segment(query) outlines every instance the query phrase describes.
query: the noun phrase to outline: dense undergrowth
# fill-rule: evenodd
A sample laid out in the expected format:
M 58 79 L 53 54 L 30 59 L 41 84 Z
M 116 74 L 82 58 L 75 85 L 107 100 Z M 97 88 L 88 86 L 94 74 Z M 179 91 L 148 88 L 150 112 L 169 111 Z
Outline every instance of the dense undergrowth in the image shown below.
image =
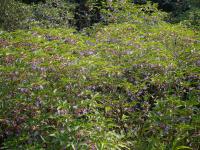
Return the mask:
M 60 149 L 83 149 L 100 150 L 109 149 L 162 150 L 199 149 L 199 142 L 200 120 L 199 116 L 200 64 L 200 36 L 198 32 L 179 25 L 171 25 L 160 20 L 152 13 L 148 17 L 134 14 L 133 16 L 126 15 L 112 21 L 112 15 L 108 26 L 98 26 L 84 31 L 88 34 L 79 33 L 73 29 L 65 28 L 50 29 L 34 28 L 27 30 L 17 30 L 13 32 L 1 31 L 0 36 L 0 149 L 47 149 L 51 150 Z M 116 12 L 115 17 L 120 13 Z M 125 19 L 124 23 L 121 18 Z

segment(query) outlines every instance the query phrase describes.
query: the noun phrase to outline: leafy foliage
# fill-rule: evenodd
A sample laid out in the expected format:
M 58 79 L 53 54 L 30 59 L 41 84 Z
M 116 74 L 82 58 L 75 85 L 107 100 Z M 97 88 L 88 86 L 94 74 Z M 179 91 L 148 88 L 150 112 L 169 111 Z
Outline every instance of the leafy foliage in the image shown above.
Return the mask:
M 36 4 L 32 6 L 34 17 L 33 23 L 37 24 L 37 26 L 44 27 L 68 27 L 73 25 L 74 23 L 73 21 L 74 17 L 73 13 L 74 7 L 72 4 L 68 3 L 64 0 L 49 0 L 45 3 Z
M 181 13 L 175 17 L 174 17 L 170 20 L 174 23 L 181 22 L 181 24 L 185 25 L 190 28 L 197 30 L 199 30 L 200 29 L 199 24 L 200 26 L 200 1 L 192 0 L 194 1 L 190 1 L 190 7 L 191 7 L 190 9 L 186 11 Z
M 0 18 L 1 22 L 0 24 L 4 30 L 8 30 L 10 31 L 18 29 L 26 29 L 34 27 L 38 27 L 38 26 L 46 28 L 53 27 L 69 27 L 75 25 L 73 12 L 75 8 L 74 4 L 68 3 L 64 0 L 49 0 L 45 3 L 41 3 L 29 5 L 13 0 L 3 0 L 2 4 L 0 6 L 1 9 L 0 14 Z
M 120 22 L 101 27 L 89 37 L 75 33 L 75 30 L 62 28 L 54 29 L 33 28 L 28 30 L 18 30 L 14 32 L 1 32 L 0 37 L 0 131 L 1 148 L 6 149 L 110 149 L 195 149 L 199 149 L 199 103 L 199 66 L 200 46 L 198 34 L 179 25 L 171 25 L 159 20 L 155 20 L 154 14 L 147 18 L 142 18 L 138 15 L 134 21 Z
M 1 10 L 0 13 L 0 19 L 1 21 L 0 26 L 5 30 L 25 29 L 34 27 L 38 26 L 46 28 L 53 27 L 73 27 L 79 30 L 79 31 L 92 26 L 97 23 L 108 24 L 114 22 L 134 21 L 137 17 L 144 18 L 148 18 L 150 13 L 151 15 L 159 17 L 163 17 L 163 13 L 158 10 L 156 5 L 151 5 L 152 2 L 158 3 L 159 8 L 166 11 L 171 12 L 170 19 L 168 19 L 172 22 L 179 22 L 182 18 L 192 24 L 193 21 L 188 13 L 191 14 L 198 15 L 198 11 L 195 9 L 190 9 L 194 6 L 198 6 L 199 2 L 196 0 L 189 1 L 187 0 L 180 1 L 176 0 L 154 0 L 150 1 L 142 0 L 124 0 L 120 1 L 106 0 L 81 0 L 83 1 L 75 0 L 47 0 L 49 1 L 41 0 L 2 0 L 2 3 L 0 5 Z M 182 14 L 187 10 L 186 15 Z M 147 4 L 145 8 L 143 4 Z M 139 8 L 141 8 L 138 13 Z
M 0 36 L 0 149 L 53 149 L 65 149 L 74 150 L 78 149 L 105 150 L 125 149 L 148 150 L 161 149 L 165 150 L 194 149 L 199 149 L 199 139 L 200 121 L 199 117 L 200 97 L 199 92 L 200 84 L 200 42 L 199 33 L 180 24 L 170 24 L 163 21 L 165 14 L 157 10 L 156 6 L 149 3 L 142 5 L 135 5 L 126 0 L 118 2 L 111 1 L 101 5 L 102 9 L 98 9 L 91 3 L 90 13 L 98 10 L 104 21 L 80 32 L 70 28 L 64 28 L 69 22 L 62 23 L 62 12 L 69 13 L 65 7 L 71 8 L 74 6 L 62 5 L 63 1 L 57 1 L 55 8 L 52 1 L 31 6 L 31 11 L 39 14 L 32 14 L 35 19 L 31 28 L 11 32 L 1 31 Z M 67 18 L 64 14 L 64 21 L 69 21 L 71 14 Z M 19 6 L 29 6 L 24 4 Z M 63 28 L 58 28 L 58 24 Z M 56 10 L 50 13 L 52 9 Z M 45 18 L 51 15 L 51 18 Z
M 1 0 L 0 7 L 0 28 L 2 28 L 6 30 L 14 30 L 20 28 L 26 28 L 27 26 L 27 24 L 28 18 L 32 16 L 30 9 L 30 7 L 23 4 L 15 1 L 13 0 Z

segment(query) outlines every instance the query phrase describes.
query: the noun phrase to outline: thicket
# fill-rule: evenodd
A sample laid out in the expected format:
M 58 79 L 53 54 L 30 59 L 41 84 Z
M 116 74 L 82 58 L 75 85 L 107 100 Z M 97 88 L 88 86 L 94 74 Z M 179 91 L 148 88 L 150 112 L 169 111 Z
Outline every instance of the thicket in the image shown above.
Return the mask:
M 0 31 L 0 149 L 42 150 L 46 149 L 51 150 L 60 149 L 75 150 L 79 149 L 104 150 L 126 149 L 135 150 L 170 150 L 199 149 L 200 113 L 200 84 L 200 36 L 199 31 L 190 29 L 181 24 L 171 24 L 164 21 L 166 14 L 158 10 L 156 6 L 149 3 L 141 5 L 136 5 L 127 1 L 114 1 L 102 6 L 100 13 L 104 16 L 103 22 L 84 29 L 81 33 L 74 28 L 58 27 L 55 22 L 47 19 L 47 25 L 49 21 L 56 26 L 47 26 L 40 21 L 38 25 L 11 32 Z M 33 5 L 38 9 L 47 3 Z M 61 10 L 62 5 L 51 8 Z M 96 8 L 92 7 L 91 12 L 100 11 Z M 20 3 L 21 7 L 30 5 Z M 51 15 L 50 8 L 47 14 Z M 70 22 L 67 17 L 67 24 Z
M 178 14 L 177 12 L 176 15 L 172 15 L 171 19 L 170 19 L 172 23 L 176 23 L 180 22 L 181 24 L 185 25 L 190 28 L 197 30 L 200 30 L 200 1 L 196 0 L 191 0 L 187 3 L 189 4 L 188 6 L 189 8 L 185 11 L 181 12 L 180 10 Z
M 1 22 L 0 24 L 3 29 L 11 31 L 18 29 L 27 29 L 33 27 L 42 27 L 46 28 L 55 27 L 69 27 L 74 25 L 73 21 L 74 17 L 74 16 L 73 12 L 74 8 L 73 4 L 69 3 L 64 0 L 49 0 L 44 3 L 33 3 L 30 5 L 20 2 L 22 1 L 10 0 L 1 0 L 3 1 L 0 5 L 0 10 L 1 8 L 0 15 L 1 13 L 0 18 Z
M 47 28 L 52 27 L 73 27 L 79 30 L 86 28 L 98 23 L 108 24 L 110 20 L 106 20 L 107 14 L 105 14 L 105 10 L 109 10 L 115 13 L 115 10 L 111 3 L 115 3 L 119 1 L 99 0 L 47 0 L 49 1 L 41 0 L 1 0 L 0 7 L 0 27 L 6 30 L 25 29 L 35 27 L 43 27 Z M 169 16 L 168 21 L 177 23 L 183 20 L 188 20 L 185 24 L 196 28 L 198 22 L 199 18 L 199 14 L 200 2 L 197 0 L 180 0 L 153 0 L 150 2 L 158 3 L 159 9 L 172 13 Z M 130 8 L 132 4 L 138 5 L 142 5 L 147 3 L 149 1 L 143 0 L 128 0 L 129 6 Z

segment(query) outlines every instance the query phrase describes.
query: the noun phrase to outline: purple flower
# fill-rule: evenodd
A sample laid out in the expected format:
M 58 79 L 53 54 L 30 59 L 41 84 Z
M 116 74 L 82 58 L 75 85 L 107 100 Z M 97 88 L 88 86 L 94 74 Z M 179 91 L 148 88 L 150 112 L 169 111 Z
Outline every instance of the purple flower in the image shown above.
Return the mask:
M 21 93 L 29 93 L 29 89 L 27 88 L 17 88 L 19 89 Z

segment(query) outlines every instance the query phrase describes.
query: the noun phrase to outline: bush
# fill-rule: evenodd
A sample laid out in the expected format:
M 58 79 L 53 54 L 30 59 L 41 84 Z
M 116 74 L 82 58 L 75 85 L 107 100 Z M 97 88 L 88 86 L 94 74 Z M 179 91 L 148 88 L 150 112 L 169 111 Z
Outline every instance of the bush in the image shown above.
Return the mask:
M 92 36 L 89 37 L 81 33 L 77 33 L 75 29 L 65 28 L 53 28 L 56 18 L 41 25 L 49 28 L 32 28 L 25 30 L 17 30 L 13 32 L 0 32 L 0 149 L 69 149 L 101 149 L 105 150 L 126 149 L 148 150 L 161 149 L 165 150 L 192 149 L 199 149 L 199 107 L 199 84 L 200 80 L 199 71 L 200 45 L 198 32 L 186 28 L 180 24 L 176 25 L 165 23 L 162 19 L 164 15 L 149 3 L 145 5 L 132 5 L 126 0 L 119 3 L 111 2 L 108 10 L 104 9 L 100 12 L 108 25 L 98 24 L 84 31 Z M 38 15 L 39 20 L 35 25 L 40 25 L 45 18 L 46 14 L 51 15 L 39 7 L 45 4 L 35 6 L 43 15 Z M 57 17 L 57 12 L 52 14 Z M 51 7 L 53 3 L 47 6 Z
M 0 5 L 0 24 L 1 28 L 5 29 L 6 30 L 14 30 L 19 28 L 23 29 L 28 27 L 28 19 L 32 16 L 31 12 L 31 8 L 28 6 L 24 4 L 17 2 L 13 0 L 3 0 Z
M 25 29 L 34 27 L 38 26 L 47 28 L 52 27 L 67 27 L 75 25 L 73 13 L 74 6 L 71 4 L 63 0 L 49 0 L 45 3 L 43 3 L 33 4 L 29 5 L 12 0 L 7 0 L 9 1 L 4 1 L 0 6 L 2 8 L 0 12 L 1 16 L 0 17 L 1 23 L 1 27 L 6 30 Z
M 74 25 L 74 14 L 73 16 L 74 7 L 72 4 L 68 3 L 64 0 L 49 0 L 44 3 L 35 4 L 32 6 L 34 18 L 33 19 L 37 26 L 48 28 L 51 27 L 69 27 Z
M 2 25 L 5 29 L 9 30 L 29 28 L 37 26 L 48 28 L 51 27 L 75 27 L 79 30 L 82 30 L 83 28 L 90 27 L 96 23 L 100 23 L 107 24 L 117 22 L 134 22 L 140 21 L 146 18 L 153 17 L 155 22 L 159 17 L 163 16 L 161 12 L 158 11 L 156 5 L 152 5 L 149 3 L 146 5 L 135 5 L 131 2 L 127 0 L 119 2 L 111 2 L 94 0 L 90 1 L 84 1 L 80 3 L 71 2 L 67 2 L 64 0 L 55 0 L 57 1 L 52 0 L 44 2 L 38 3 L 32 3 L 28 5 L 17 2 L 13 0 L 9 0 L 11 1 L 6 2 L 4 8 L 1 12 L 2 14 L 1 20 L 4 22 Z
M 19 30 L 11 33 L 3 32 L 0 36 L 1 41 L 0 62 L 0 126 L 1 148 L 6 149 L 108 149 L 181 149 L 199 149 L 198 141 L 199 119 L 199 73 L 199 46 L 198 35 L 194 32 L 179 25 L 172 25 L 161 22 L 157 24 L 149 24 L 142 22 L 137 24 L 125 23 L 117 24 L 101 27 L 93 37 L 89 37 L 74 33 L 73 29 L 44 29 L 36 28 L 26 31 Z
M 190 28 L 197 30 L 200 30 L 200 10 L 198 8 L 194 8 L 190 10 L 179 16 L 178 21 L 182 21 L 180 22 Z
M 159 11 L 158 12 L 157 6 L 156 4 L 152 5 L 151 3 L 147 3 L 146 5 L 136 5 L 126 0 L 125 1 L 117 2 L 111 2 L 108 4 L 109 8 L 110 9 L 102 9 L 102 15 L 106 22 L 109 23 L 121 23 L 123 22 L 136 23 L 136 24 L 140 22 L 152 23 L 153 24 L 158 22 L 162 20 L 165 15 L 166 14 Z
M 189 2 L 190 6 L 190 9 L 186 11 L 182 12 L 181 12 L 175 16 L 172 17 L 171 20 L 172 23 L 179 23 L 179 22 L 184 25 L 195 30 L 199 30 L 200 28 L 199 26 L 200 22 L 199 23 L 200 17 L 200 9 L 199 11 L 200 6 L 200 2 L 195 0 L 193 0 Z

